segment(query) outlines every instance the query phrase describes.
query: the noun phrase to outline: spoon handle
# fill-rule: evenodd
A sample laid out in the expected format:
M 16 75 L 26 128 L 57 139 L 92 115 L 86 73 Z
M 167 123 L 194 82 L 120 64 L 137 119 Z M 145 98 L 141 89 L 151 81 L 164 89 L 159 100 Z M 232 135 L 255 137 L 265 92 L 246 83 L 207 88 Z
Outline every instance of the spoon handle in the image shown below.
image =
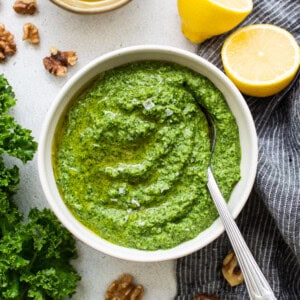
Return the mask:
M 229 211 L 225 200 L 221 193 L 210 167 L 208 167 L 208 181 L 207 186 L 218 211 L 222 222 L 225 228 L 235 253 L 245 280 L 248 292 L 251 300 L 277 300 L 268 282 L 257 264 L 246 243 L 241 233 Z

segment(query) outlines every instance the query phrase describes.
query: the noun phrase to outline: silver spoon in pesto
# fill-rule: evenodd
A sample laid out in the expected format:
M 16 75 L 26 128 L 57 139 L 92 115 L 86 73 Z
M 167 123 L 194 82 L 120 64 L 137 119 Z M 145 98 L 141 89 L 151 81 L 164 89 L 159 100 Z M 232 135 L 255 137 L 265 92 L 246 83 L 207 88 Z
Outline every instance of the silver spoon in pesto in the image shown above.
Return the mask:
M 225 200 L 214 177 L 211 164 L 216 142 L 217 130 L 213 117 L 207 109 L 196 101 L 199 107 L 206 117 L 208 126 L 211 146 L 211 153 L 207 170 L 208 178 L 207 186 L 219 214 L 235 253 L 245 280 L 250 299 L 257 300 L 275 300 L 276 298 L 269 284 L 255 260 L 242 235 L 238 227 L 230 213 Z

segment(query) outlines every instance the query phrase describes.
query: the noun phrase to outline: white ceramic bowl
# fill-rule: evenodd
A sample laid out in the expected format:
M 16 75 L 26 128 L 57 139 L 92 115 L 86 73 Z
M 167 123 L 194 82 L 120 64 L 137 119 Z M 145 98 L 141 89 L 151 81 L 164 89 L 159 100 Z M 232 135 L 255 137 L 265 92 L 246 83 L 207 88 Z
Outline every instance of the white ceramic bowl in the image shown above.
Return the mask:
M 104 12 L 116 9 L 128 3 L 131 0 L 50 0 L 54 3 L 63 8 L 73 12 L 87 14 Z
M 237 216 L 245 204 L 253 185 L 256 173 L 258 149 L 256 131 L 252 117 L 244 98 L 234 85 L 220 70 L 204 59 L 187 51 L 165 46 L 135 46 L 114 51 L 99 57 L 87 65 L 68 81 L 56 97 L 43 125 L 38 152 L 38 165 L 41 184 L 49 204 L 54 212 L 66 228 L 77 238 L 95 249 L 112 256 L 127 260 L 148 262 L 173 259 L 187 255 L 207 245 L 218 237 L 225 230 L 219 218 L 208 228 L 193 239 L 167 250 L 147 251 L 122 247 L 111 243 L 98 236 L 81 224 L 70 212 L 61 198 L 55 182 L 52 165 L 52 143 L 57 123 L 69 102 L 79 90 L 98 74 L 104 71 L 124 64 L 141 60 L 160 60 L 178 63 L 196 71 L 209 78 L 224 95 L 229 106 L 236 119 L 238 125 L 242 152 L 241 163 L 241 179 L 237 184 L 230 198 L 228 205 L 233 217 Z

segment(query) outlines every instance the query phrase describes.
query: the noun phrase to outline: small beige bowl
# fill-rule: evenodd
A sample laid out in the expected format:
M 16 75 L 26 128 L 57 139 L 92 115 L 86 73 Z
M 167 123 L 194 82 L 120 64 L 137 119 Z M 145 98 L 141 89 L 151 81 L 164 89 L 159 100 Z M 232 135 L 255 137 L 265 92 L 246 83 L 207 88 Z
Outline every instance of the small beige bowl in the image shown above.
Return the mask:
M 108 11 L 118 8 L 128 3 L 131 0 L 50 0 L 59 6 L 70 11 L 76 12 L 79 13 L 96 13 Z

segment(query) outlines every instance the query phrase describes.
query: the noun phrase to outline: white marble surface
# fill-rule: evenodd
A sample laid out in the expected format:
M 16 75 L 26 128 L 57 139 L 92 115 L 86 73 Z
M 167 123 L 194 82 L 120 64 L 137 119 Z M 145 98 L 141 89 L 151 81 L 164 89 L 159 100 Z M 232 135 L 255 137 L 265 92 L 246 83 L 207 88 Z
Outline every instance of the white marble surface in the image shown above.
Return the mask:
M 20 124 L 32 130 L 34 137 L 39 140 L 41 126 L 48 110 L 55 96 L 59 90 L 76 71 L 101 54 L 126 46 L 142 44 L 157 44 L 174 46 L 194 52 L 196 46 L 187 41 L 181 33 L 176 0 L 133 0 L 127 5 L 117 10 L 105 13 L 93 15 L 80 15 L 65 11 L 55 5 L 48 0 L 37 0 L 38 6 L 38 12 L 32 16 L 17 15 L 12 8 L 14 0 L 1 0 L 0 5 L 0 21 L 14 34 L 17 45 L 17 53 L 8 59 L 6 63 L 0 65 L 0 73 L 4 74 L 13 87 L 18 101 L 12 112 Z M 136 281 L 144 285 L 146 290 L 144 300 L 165 300 L 172 299 L 176 293 L 175 270 L 174 261 L 154 263 L 138 263 L 119 260 L 100 253 L 79 242 L 78 244 L 79 257 L 75 263 L 76 267 L 82 276 L 77 293 L 73 299 L 79 300 L 93 300 L 102 299 L 107 285 L 114 279 L 124 272 L 128 272 L 135 276 Z M 37 169 L 36 156 L 33 161 L 25 165 L 20 164 L 21 172 L 21 181 L 17 201 L 21 210 L 27 213 L 30 207 L 46 207 L 47 203 L 40 186 Z M 79 59 L 75 67 L 70 68 L 67 76 L 63 78 L 56 78 L 45 71 L 42 62 L 43 57 L 48 56 L 51 45 L 61 50 L 73 50 L 77 52 Z M 39 46 L 34 46 L 22 41 L 23 29 L 23 23 L 32 22 L 39 28 L 41 40 Z

